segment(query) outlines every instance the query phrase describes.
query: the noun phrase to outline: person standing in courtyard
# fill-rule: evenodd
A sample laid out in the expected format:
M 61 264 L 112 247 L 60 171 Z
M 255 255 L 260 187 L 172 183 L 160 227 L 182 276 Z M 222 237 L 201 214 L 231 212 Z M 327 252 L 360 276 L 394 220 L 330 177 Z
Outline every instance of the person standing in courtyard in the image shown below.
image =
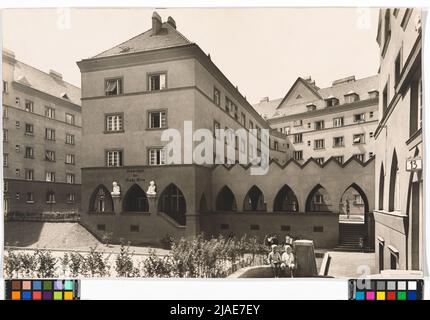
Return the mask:
M 274 244 L 270 247 L 272 248 L 271 251 L 268 256 L 268 261 L 272 268 L 273 272 L 275 278 L 278 278 L 280 274 L 281 258 L 281 256 L 279 252 L 278 247 L 278 246 Z
M 350 204 L 348 199 L 346 199 L 345 203 L 347 218 L 348 220 L 350 216 Z

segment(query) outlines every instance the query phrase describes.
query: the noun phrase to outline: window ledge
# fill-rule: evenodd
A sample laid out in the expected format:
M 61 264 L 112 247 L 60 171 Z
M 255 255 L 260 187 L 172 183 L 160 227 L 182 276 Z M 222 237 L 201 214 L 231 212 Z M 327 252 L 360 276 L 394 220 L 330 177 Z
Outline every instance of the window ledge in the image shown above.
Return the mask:
M 104 130 L 103 133 L 106 134 L 112 134 L 123 133 L 126 131 L 122 130 L 118 130 L 112 131 Z
M 33 204 L 36 202 L 34 201 L 26 201 L 27 204 Z
M 24 134 L 27 136 L 34 136 L 34 133 L 25 132 Z
M 155 131 L 168 129 L 167 125 L 166 127 L 152 128 L 147 127 L 146 130 L 149 131 Z
M 47 204 L 56 204 L 56 202 L 54 201 L 46 201 Z

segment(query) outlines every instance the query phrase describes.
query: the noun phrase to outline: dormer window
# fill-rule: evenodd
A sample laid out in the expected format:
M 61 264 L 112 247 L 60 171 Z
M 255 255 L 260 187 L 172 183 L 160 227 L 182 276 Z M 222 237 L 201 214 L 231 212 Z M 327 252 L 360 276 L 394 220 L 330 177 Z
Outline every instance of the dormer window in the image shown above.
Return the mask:
M 325 100 L 326 102 L 327 107 L 332 107 L 338 105 L 339 105 L 339 101 L 336 97 L 332 96 L 330 96 Z
M 359 95 L 353 91 L 352 91 L 348 92 L 348 93 L 344 95 L 345 101 L 345 103 L 352 103 L 358 101 L 359 101 Z
M 312 104 L 309 104 L 306 106 L 307 110 L 308 111 L 312 111 L 316 110 L 316 105 Z
M 368 92 L 369 96 L 369 99 L 377 99 L 379 96 L 379 91 L 375 89 L 373 89 Z
M 116 78 L 114 79 L 109 79 L 105 81 L 105 92 L 106 96 L 118 95 L 122 94 L 122 79 L 120 78 Z
M 69 95 L 68 97 L 67 93 L 62 93 L 61 96 L 63 99 L 70 100 Z

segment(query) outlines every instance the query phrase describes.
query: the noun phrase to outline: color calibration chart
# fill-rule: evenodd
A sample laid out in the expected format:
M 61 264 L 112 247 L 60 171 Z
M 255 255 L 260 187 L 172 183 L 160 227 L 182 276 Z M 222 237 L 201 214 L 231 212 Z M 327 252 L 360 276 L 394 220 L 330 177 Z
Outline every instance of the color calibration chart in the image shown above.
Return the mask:
M 5 299 L 8 300 L 80 300 L 80 280 L 50 279 L 42 279 L 38 280 L 28 279 L 15 279 L 11 280 L 5 280 Z
M 381 279 L 356 279 L 352 280 L 349 280 L 349 300 L 368 300 L 372 301 L 377 300 L 423 300 L 423 290 L 424 280 L 419 280 L 409 279 L 403 280 Z

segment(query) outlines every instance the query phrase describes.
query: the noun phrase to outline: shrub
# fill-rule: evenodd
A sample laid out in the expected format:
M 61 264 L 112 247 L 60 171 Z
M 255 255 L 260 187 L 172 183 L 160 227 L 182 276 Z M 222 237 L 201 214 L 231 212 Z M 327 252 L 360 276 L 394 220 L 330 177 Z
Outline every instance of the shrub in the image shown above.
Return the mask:
M 120 249 L 120 253 L 116 256 L 115 264 L 115 270 L 117 274 L 118 277 L 138 277 L 140 273 L 138 268 L 135 268 L 133 262 L 133 257 L 134 253 L 129 251 L 129 246 L 127 246 L 121 245 Z
M 36 273 L 38 278 L 51 278 L 55 277 L 56 264 L 57 260 L 57 259 L 52 256 L 52 254 L 50 250 L 36 250 L 34 254 L 37 260 L 37 264 Z
M 103 253 L 96 251 L 96 247 L 90 247 L 90 251 L 86 256 L 84 260 L 84 269 L 89 272 L 89 276 L 93 277 L 98 276 L 103 277 L 109 275 L 110 271 L 110 267 L 108 262 L 109 258 L 109 256 L 105 258 L 103 258 Z

